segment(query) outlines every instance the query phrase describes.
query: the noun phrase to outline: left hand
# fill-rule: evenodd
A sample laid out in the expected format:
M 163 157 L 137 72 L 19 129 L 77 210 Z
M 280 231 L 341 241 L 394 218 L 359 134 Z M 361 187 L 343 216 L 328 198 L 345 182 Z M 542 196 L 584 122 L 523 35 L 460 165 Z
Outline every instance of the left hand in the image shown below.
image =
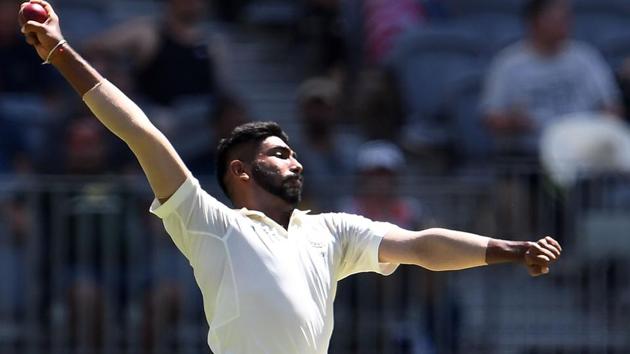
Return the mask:
M 550 269 L 549 268 L 551 264 L 558 260 L 562 252 L 562 248 L 558 242 L 551 237 L 545 237 L 535 242 L 529 242 L 529 246 L 524 255 L 524 262 L 531 276 L 537 276 L 549 273 Z

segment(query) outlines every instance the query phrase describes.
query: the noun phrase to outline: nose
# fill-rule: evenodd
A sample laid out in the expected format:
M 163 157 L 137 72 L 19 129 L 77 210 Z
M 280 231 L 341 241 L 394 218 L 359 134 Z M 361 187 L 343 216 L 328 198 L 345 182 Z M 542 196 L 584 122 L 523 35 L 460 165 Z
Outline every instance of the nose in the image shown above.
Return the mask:
M 297 158 L 291 157 L 291 164 L 290 168 L 291 172 L 295 173 L 296 174 L 300 174 L 303 172 L 303 168 L 302 164 L 296 159 Z

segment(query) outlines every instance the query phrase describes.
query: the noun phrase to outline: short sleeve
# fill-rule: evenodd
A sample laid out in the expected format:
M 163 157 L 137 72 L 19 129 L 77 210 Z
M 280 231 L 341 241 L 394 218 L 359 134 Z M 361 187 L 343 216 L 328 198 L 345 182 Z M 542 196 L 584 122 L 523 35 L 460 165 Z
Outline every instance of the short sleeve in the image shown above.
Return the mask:
M 156 198 L 153 202 L 149 210 L 161 219 L 167 232 L 178 248 L 188 259 L 194 265 L 197 259 L 197 250 L 207 249 L 204 245 L 223 238 L 229 228 L 235 221 L 236 213 L 232 210 L 205 192 L 200 186 L 198 180 L 190 176 L 165 203 L 161 204 Z
M 487 72 L 483 85 L 480 101 L 480 109 L 482 113 L 486 114 L 494 112 L 501 112 L 506 110 L 517 102 L 512 102 L 514 99 L 514 80 L 518 80 L 516 75 L 521 71 L 515 68 L 520 65 L 515 63 L 523 60 L 524 53 L 522 49 L 523 45 L 520 41 L 500 51 L 493 60 Z
M 383 275 L 388 275 L 394 272 L 398 265 L 387 263 L 379 263 L 379 249 L 381 241 L 388 231 L 394 227 L 392 224 L 383 222 L 376 222 L 364 217 L 350 214 L 339 213 L 337 214 L 330 214 L 330 219 L 333 229 L 333 234 L 337 242 L 337 265 L 335 271 L 337 280 L 342 279 L 352 274 L 363 272 L 376 272 Z
M 583 53 L 582 57 L 586 60 L 586 68 L 585 72 L 587 79 L 587 83 L 594 86 L 595 91 L 593 94 L 597 101 L 602 107 L 596 107 L 597 109 L 604 108 L 611 106 L 618 105 L 620 98 L 620 93 L 615 80 L 613 72 L 599 52 L 593 48 L 583 44 L 581 48 Z

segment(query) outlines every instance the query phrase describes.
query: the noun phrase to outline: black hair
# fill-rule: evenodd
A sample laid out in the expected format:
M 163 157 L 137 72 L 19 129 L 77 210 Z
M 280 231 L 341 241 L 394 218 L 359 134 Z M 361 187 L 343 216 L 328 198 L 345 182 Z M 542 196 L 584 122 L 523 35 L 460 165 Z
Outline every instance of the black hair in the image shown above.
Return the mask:
M 231 198 L 229 191 L 225 182 L 225 176 L 227 172 L 229 163 L 235 158 L 247 162 L 251 162 L 254 158 L 257 149 L 262 141 L 270 136 L 274 136 L 278 137 L 288 144 L 288 136 L 276 122 L 250 122 L 241 125 L 234 128 L 229 136 L 220 140 L 217 148 L 216 173 L 218 182 L 221 188 L 228 198 Z M 246 146 L 248 149 L 243 150 L 238 156 L 234 156 L 236 151 Z
M 553 5 L 559 2 L 559 0 L 528 0 L 524 5 L 522 14 L 524 21 L 529 22 L 533 21 L 541 15 L 546 10 Z

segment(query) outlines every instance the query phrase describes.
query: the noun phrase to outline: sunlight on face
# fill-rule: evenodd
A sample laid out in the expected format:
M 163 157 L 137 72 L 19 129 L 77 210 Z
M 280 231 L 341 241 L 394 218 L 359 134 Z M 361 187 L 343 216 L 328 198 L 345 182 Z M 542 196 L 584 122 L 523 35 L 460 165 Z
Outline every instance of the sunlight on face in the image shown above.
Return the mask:
M 293 205 L 297 205 L 301 200 L 303 183 L 302 170 L 302 165 L 296 160 L 296 155 L 282 139 L 275 137 L 269 137 L 262 142 L 261 146 L 256 158 L 252 164 L 252 176 L 254 181 L 263 189 L 272 194 Z

